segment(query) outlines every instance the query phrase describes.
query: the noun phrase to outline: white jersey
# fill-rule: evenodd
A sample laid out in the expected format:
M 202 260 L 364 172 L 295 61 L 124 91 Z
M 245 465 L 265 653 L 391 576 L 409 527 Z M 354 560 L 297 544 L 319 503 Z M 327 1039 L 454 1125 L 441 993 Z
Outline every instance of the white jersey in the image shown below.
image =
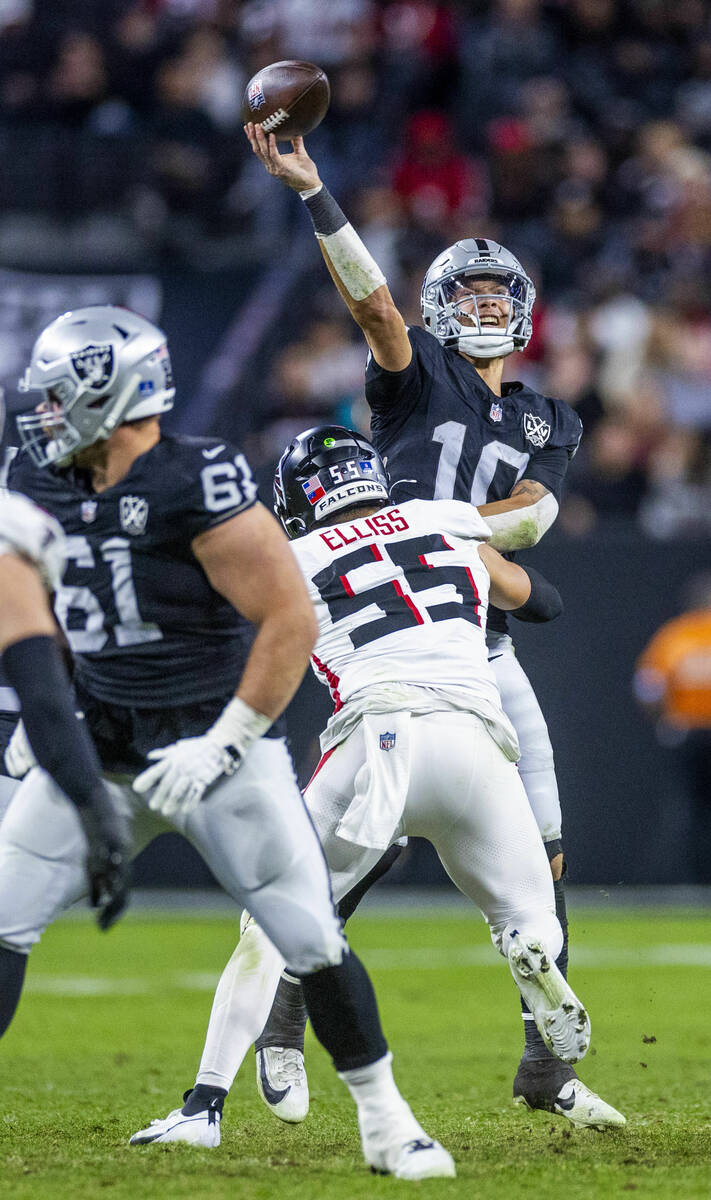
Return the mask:
M 462 502 L 413 500 L 366 517 L 314 531 L 292 543 L 319 620 L 319 637 L 311 660 L 318 677 L 329 686 L 336 708 L 321 741 L 324 750 L 344 739 L 365 713 L 396 711 L 425 712 L 452 709 L 474 712 L 487 722 L 493 737 L 511 760 L 519 756 L 515 732 L 502 710 L 496 682 L 488 662 L 485 636 L 490 578 L 477 549 L 491 531 L 473 506 Z
M 0 488 L 0 555 L 8 553 L 15 554 L 27 560 L 36 566 L 48 590 L 55 591 L 59 586 L 66 562 L 66 539 L 59 522 L 23 495 Z

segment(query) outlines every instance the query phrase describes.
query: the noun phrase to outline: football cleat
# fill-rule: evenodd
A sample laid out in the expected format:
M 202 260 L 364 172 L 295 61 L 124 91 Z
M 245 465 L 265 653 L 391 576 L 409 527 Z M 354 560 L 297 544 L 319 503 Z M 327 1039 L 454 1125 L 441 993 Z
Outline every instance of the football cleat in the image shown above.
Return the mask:
M 309 1110 L 309 1092 L 303 1053 L 295 1048 L 265 1047 L 256 1052 L 256 1074 L 258 1091 L 264 1102 L 273 1114 L 281 1120 L 288 1123 L 301 1123 L 306 1117 Z
M 514 1082 L 513 1095 L 514 1104 L 521 1105 L 530 1110 L 546 1111 L 564 1117 L 577 1127 L 601 1130 L 623 1127 L 626 1123 L 625 1117 L 579 1080 L 571 1070 L 555 1060 L 527 1061 L 523 1059 Z
M 543 1040 L 550 1051 L 564 1062 L 573 1063 L 583 1058 L 589 1046 L 591 1033 L 590 1021 L 586 1011 L 555 964 L 548 955 L 543 944 L 533 937 L 515 933 L 511 938 L 508 953 L 510 969 L 519 989 L 531 1012 Z
M 155 1143 L 182 1142 L 209 1148 L 217 1148 L 220 1143 L 220 1125 L 223 1103 L 221 1098 L 215 1098 L 209 1107 L 198 1112 L 188 1115 L 178 1108 L 169 1113 L 165 1119 L 153 1119 L 147 1128 L 137 1131 L 129 1140 L 130 1145 L 142 1145 Z M 185 1098 L 191 1093 L 187 1092 Z
M 364 1155 L 373 1174 L 392 1175 L 397 1178 L 414 1181 L 438 1177 L 456 1177 L 456 1168 L 452 1157 L 439 1142 L 432 1139 L 422 1130 L 415 1136 L 403 1141 L 401 1136 L 386 1138 L 380 1130 L 375 1136 L 369 1137 L 361 1130 Z

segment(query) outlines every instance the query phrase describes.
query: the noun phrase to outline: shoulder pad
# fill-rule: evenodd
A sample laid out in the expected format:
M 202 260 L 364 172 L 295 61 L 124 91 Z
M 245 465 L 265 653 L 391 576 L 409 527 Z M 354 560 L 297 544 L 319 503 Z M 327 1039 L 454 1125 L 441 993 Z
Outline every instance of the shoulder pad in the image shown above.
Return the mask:
M 0 552 L 11 552 L 25 558 L 36 566 L 48 590 L 56 590 L 60 583 L 66 560 L 66 542 L 64 533 L 58 521 L 21 494 L 0 489 Z

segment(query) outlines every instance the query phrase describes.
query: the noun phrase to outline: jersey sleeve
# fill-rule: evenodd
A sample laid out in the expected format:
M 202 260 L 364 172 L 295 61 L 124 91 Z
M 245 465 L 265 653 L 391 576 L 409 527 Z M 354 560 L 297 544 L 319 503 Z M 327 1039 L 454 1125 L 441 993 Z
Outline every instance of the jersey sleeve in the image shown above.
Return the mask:
M 571 460 L 576 454 L 583 432 L 582 423 L 577 415 L 568 405 L 558 401 L 549 401 L 550 409 L 545 413 L 550 432 L 543 446 L 535 449 L 522 478 L 533 480 L 542 484 L 559 502 L 561 495 L 563 482 Z
M 172 506 L 174 519 L 180 520 L 181 530 L 191 540 L 203 532 L 230 519 L 252 507 L 257 502 L 257 487 L 246 459 L 236 446 L 227 443 L 206 440 L 199 446 L 190 446 L 175 480 L 175 493 Z
M 51 591 L 57 590 L 66 564 L 66 540 L 62 529 L 57 520 L 23 495 L 2 490 L 0 494 L 0 553 L 14 553 L 32 563 L 38 570 L 46 587 Z
M 384 433 L 396 432 L 426 398 L 435 367 L 435 356 L 440 347 L 433 337 L 424 330 L 417 327 L 408 327 L 408 335 L 412 349 L 412 359 L 406 368 L 397 372 L 387 371 L 377 363 L 371 352 L 368 356 L 365 379 L 365 395 L 372 412 L 372 427 Z

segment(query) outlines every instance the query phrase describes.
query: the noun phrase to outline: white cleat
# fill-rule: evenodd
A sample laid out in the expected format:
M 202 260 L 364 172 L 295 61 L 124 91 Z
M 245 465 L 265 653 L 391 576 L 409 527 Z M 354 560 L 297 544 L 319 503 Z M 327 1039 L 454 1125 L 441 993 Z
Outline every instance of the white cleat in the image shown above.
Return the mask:
M 256 1052 L 256 1074 L 258 1091 L 264 1102 L 273 1114 L 281 1120 L 288 1123 L 301 1123 L 306 1117 L 309 1110 L 309 1091 L 303 1053 L 295 1048 L 266 1047 Z
M 536 939 L 516 933 L 512 936 L 508 952 L 508 960 L 512 974 L 534 1018 L 537 1027 L 548 1049 L 564 1062 L 574 1063 L 583 1058 L 589 1046 L 591 1034 L 590 1021 L 587 1012 L 547 953 L 543 944 Z
M 456 1176 L 456 1168 L 451 1155 L 436 1141 L 429 1137 L 416 1120 L 408 1106 L 403 1101 L 403 1110 L 395 1115 L 390 1133 L 387 1122 L 382 1121 L 368 1128 L 362 1124 L 359 1112 L 359 1123 L 364 1157 L 374 1174 L 391 1174 L 397 1178 L 415 1181 L 428 1178 Z
M 396 1178 L 414 1181 L 438 1177 L 456 1177 L 455 1163 L 451 1156 L 440 1143 L 430 1138 L 423 1132 L 422 1136 L 403 1142 L 398 1138 L 377 1151 L 367 1148 L 365 1138 L 363 1139 L 364 1153 L 373 1173 L 382 1175 L 391 1174 Z
M 220 1127 L 221 1113 L 218 1108 L 210 1108 L 191 1115 L 185 1115 L 181 1109 L 174 1109 L 165 1119 L 154 1119 L 147 1128 L 138 1131 L 130 1138 L 129 1145 L 142 1145 L 156 1143 L 181 1142 L 209 1148 L 217 1148 L 220 1143 Z
M 574 1079 L 565 1084 L 553 1103 L 553 1112 L 566 1118 L 576 1127 L 604 1130 L 611 1128 L 620 1128 L 626 1125 L 626 1118 L 578 1079 Z

